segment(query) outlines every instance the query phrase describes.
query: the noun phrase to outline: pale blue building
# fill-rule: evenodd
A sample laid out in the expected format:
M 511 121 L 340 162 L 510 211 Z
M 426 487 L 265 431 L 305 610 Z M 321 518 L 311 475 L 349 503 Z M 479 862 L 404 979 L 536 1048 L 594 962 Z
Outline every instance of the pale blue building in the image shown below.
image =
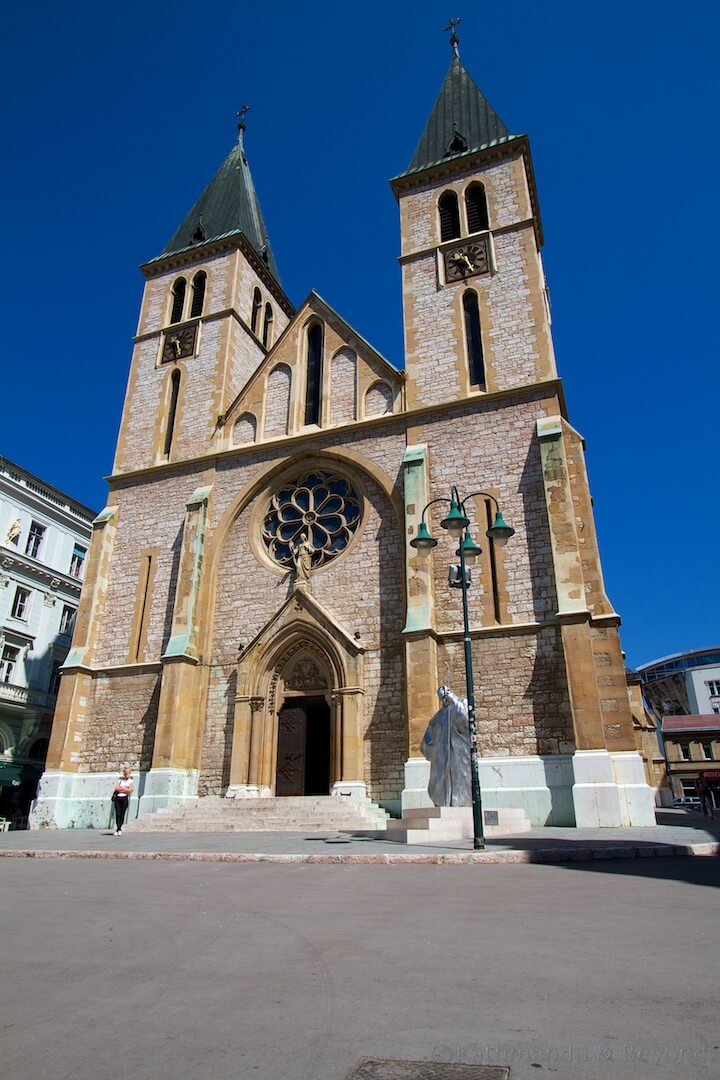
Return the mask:
M 60 669 L 71 643 L 95 512 L 6 458 L 0 456 L 0 828 L 24 826 L 29 806 L 44 764 L 60 677 Z

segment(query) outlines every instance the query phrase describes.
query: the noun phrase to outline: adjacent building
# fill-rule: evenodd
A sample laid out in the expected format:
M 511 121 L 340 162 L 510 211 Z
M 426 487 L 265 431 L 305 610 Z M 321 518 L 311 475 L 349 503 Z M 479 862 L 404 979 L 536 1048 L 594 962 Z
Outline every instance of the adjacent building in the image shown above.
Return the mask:
M 666 764 L 657 722 L 649 711 L 644 702 L 642 694 L 642 680 L 639 673 L 628 669 L 627 674 L 628 693 L 637 750 L 643 761 L 647 783 L 654 792 L 657 806 L 671 805 L 672 797 L 667 776 Z
M 641 666 L 638 671 L 642 681 L 642 693 L 648 709 L 661 731 L 669 781 L 673 798 L 695 795 L 698 779 L 706 779 L 714 786 L 716 805 L 720 805 L 717 793 L 720 779 L 720 647 L 711 647 L 672 655 Z
M 60 669 L 68 652 L 75 623 L 91 534 L 92 511 L 6 458 L 0 457 L 0 818 L 21 825 L 26 819 L 29 805 L 44 765 L 60 678 Z
M 404 364 L 392 364 L 314 290 L 298 307 L 285 296 L 250 171 L 242 119 L 236 146 L 160 252 L 143 265 L 145 285 L 107 505 L 94 521 L 85 592 L 64 671 L 47 763 L 33 819 L 40 825 L 96 825 L 107 821 L 108 797 L 116 772 L 127 760 L 135 769 L 140 815 L 203 798 L 335 794 L 370 799 L 393 811 L 428 804 L 428 769 L 419 747 L 443 683 L 465 693 L 461 593 L 446 586 L 458 543 L 438 527 L 456 490 L 469 497 L 466 542 L 480 550 L 469 601 L 484 806 L 524 808 L 533 823 L 586 826 L 654 823 L 653 797 L 636 747 L 615 609 L 605 592 L 581 436 L 570 424 L 555 361 L 541 251 L 543 233 L 529 141 L 507 127 L 465 70 L 454 37 L 451 65 L 409 165 L 390 183 L 399 205 L 405 336 Z M 499 507 L 516 533 L 504 547 L 488 536 Z M 445 539 L 425 556 L 412 543 L 425 528 Z
M 662 721 L 662 734 L 665 750 L 669 783 L 674 797 L 692 796 L 696 794 L 698 781 L 707 780 L 713 790 L 716 806 L 720 805 L 720 719 L 717 714 L 699 715 L 665 716 Z
M 674 654 L 638 667 L 642 682 L 643 694 L 649 709 L 657 721 L 668 715 L 720 715 L 720 646 Z

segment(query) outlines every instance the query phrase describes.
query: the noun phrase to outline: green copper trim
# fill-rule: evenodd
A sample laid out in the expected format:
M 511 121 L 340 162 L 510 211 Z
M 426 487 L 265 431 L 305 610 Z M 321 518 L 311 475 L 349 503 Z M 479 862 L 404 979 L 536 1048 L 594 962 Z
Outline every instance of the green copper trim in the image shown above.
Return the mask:
M 190 634 L 179 634 L 170 638 L 168 645 L 163 655 L 163 659 L 185 655 L 192 659 L 196 659 L 191 657 L 188 651 L 190 642 Z
M 207 504 L 212 490 L 212 485 L 200 487 L 195 490 L 186 503 L 186 507 L 189 509 L 202 504 Z
M 86 649 L 85 647 L 77 647 L 70 650 L 61 667 L 65 668 L 83 665 Z
M 107 506 L 93 519 L 92 524 L 93 526 L 107 523 L 109 521 L 117 514 L 117 506 L 111 505 L 112 506 Z
M 406 535 L 415 530 L 418 520 L 421 521 L 415 538 L 409 541 L 409 548 L 416 548 L 414 541 L 424 528 L 427 534 L 427 528 L 421 520 L 422 508 L 427 500 L 427 484 L 428 450 L 426 444 L 416 444 L 406 448 L 403 458 L 404 499 Z M 418 568 L 418 560 L 414 553 L 406 548 L 406 623 L 403 629 L 404 634 L 432 629 L 433 615 L 433 604 L 431 592 L 429 588 L 429 567 Z M 410 587 L 413 580 L 421 586 L 419 590 Z

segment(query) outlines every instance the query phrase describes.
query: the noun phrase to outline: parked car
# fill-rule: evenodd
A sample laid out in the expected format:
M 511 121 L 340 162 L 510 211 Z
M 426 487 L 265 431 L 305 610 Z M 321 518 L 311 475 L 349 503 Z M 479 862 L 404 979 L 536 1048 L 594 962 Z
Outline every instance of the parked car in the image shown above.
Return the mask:
M 701 810 L 701 802 L 699 798 L 694 796 L 686 796 L 673 799 L 673 807 L 678 808 L 694 809 Z

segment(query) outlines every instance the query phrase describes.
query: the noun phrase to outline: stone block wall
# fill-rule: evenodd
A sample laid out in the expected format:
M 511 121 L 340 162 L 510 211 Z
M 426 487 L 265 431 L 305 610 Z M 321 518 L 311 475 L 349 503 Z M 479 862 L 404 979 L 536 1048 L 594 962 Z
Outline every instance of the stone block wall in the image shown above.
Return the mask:
M 349 636 L 357 634 L 364 653 L 365 768 L 374 798 L 398 798 L 402 785 L 402 767 L 408 750 L 404 716 L 404 687 L 401 631 L 404 619 L 402 534 L 398 518 L 379 485 L 350 459 L 325 463 L 326 468 L 342 472 L 367 494 L 364 523 L 345 552 L 312 575 L 312 595 Z M 229 530 L 218 562 L 206 721 L 201 766 L 201 792 L 218 794 L 227 782 L 234 692 L 233 682 L 239 644 L 248 645 L 285 601 L 292 584 L 292 574 L 271 567 L 258 533 L 271 492 L 281 481 L 280 475 L 241 511 Z M 228 469 L 219 483 L 215 511 L 220 512 L 229 483 L 237 490 L 237 480 Z M 320 459 L 312 458 L 306 468 L 323 467 Z M 297 474 L 300 464 L 285 471 L 288 476 Z M 396 439 L 397 460 L 403 443 Z
M 139 670 L 128 673 L 96 676 L 92 684 L 92 698 L 88 705 L 88 719 L 78 757 L 78 772 L 119 771 L 125 763 L 141 770 L 150 769 L 160 689 L 159 671 Z
M 147 280 L 139 321 L 138 336 L 132 360 L 114 469 L 116 473 L 147 467 L 162 460 L 169 394 L 167 383 L 172 369 L 179 368 L 182 378 L 170 460 L 179 460 L 209 452 L 216 432 L 216 419 L 233 403 L 267 353 L 261 344 L 262 318 L 256 336 L 249 329 L 254 289 L 259 287 L 264 305 L 270 303 L 273 310 L 273 336 L 276 340 L 287 325 L 289 317 L 259 277 L 241 251 L 233 250 L 206 259 L 190 267 L 172 268 Z M 200 270 L 206 271 L 207 281 L 203 315 L 198 324 L 196 354 L 176 362 L 159 363 L 164 333 L 168 323 L 173 283 L 181 276 L 188 282 L 183 323 L 189 320 L 192 277 Z
M 547 620 L 558 610 L 540 457 L 535 432 L 535 420 L 553 407 L 539 392 L 527 398 L 483 401 L 479 398 L 453 412 L 432 414 L 416 427 L 417 441 L 428 444 L 431 497 L 448 497 L 453 484 L 458 486 L 461 498 L 477 490 L 490 491 L 499 501 L 505 520 L 517 531 L 505 548 L 495 550 L 499 582 L 504 595 L 502 607 L 508 622 L 521 623 Z M 447 586 L 447 566 L 456 563 L 457 544 L 438 525 L 444 514 L 442 506 L 432 508 L 429 528 L 440 544 L 432 553 L 437 626 L 441 631 L 457 629 L 461 617 L 460 590 L 450 591 Z M 492 602 L 486 564 L 476 573 L 469 594 L 470 622 L 474 626 L 487 625 L 487 608 Z M 483 519 L 479 527 L 472 530 L 476 543 L 487 550 L 486 523 Z M 471 502 L 471 520 L 477 520 L 477 502 Z
M 357 357 L 353 350 L 343 347 L 335 353 L 331 360 L 331 414 L 330 421 L 333 425 L 353 421 L 357 415 Z
M 484 758 L 541 754 L 546 755 L 572 753 L 574 749 L 572 718 L 560 634 L 557 627 L 545 627 L 534 632 L 486 634 L 475 637 L 472 647 L 479 753 Z M 445 641 L 438 650 L 438 667 L 442 678 L 461 696 L 466 697 L 464 650 L 462 640 Z
M 126 664 L 131 643 L 136 598 L 141 582 L 143 552 L 150 548 L 156 552 L 152 588 L 147 605 L 148 612 L 145 660 L 158 661 L 170 635 L 186 503 L 203 478 L 199 468 L 180 468 L 171 475 L 152 474 L 139 484 L 115 489 L 113 496 L 117 509 L 117 532 L 107 587 L 105 614 L 100 626 L 95 658 L 100 666 Z
M 408 405 L 456 399 L 470 392 L 462 298 L 466 288 L 478 292 L 487 391 L 495 391 L 555 377 L 555 367 L 543 273 L 535 231 L 523 158 L 519 153 L 511 159 L 474 168 L 446 182 L 436 181 L 400 197 L 402 241 L 403 287 Z M 467 236 L 463 205 L 465 189 L 472 181 L 481 180 L 486 190 L 495 266 L 492 273 L 469 276 L 465 281 L 442 284 L 437 248 L 440 242 L 437 200 L 449 188 L 457 192 L 461 210 L 462 236 Z

